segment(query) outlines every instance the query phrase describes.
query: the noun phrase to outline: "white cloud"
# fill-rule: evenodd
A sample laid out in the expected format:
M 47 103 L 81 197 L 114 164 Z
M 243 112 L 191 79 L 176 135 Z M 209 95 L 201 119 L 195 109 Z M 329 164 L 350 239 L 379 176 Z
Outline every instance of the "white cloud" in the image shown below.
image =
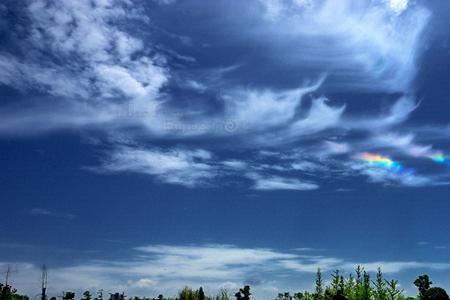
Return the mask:
M 215 171 L 214 167 L 210 165 L 211 154 L 204 150 L 184 150 L 180 149 L 165 151 L 157 149 L 135 148 L 127 146 L 123 146 L 115 149 L 99 170 L 110 172 L 131 172 L 152 175 L 164 182 L 192 187 L 200 183 L 204 183 L 215 176 Z
M 307 115 L 304 119 L 297 120 L 291 125 L 289 129 L 290 135 L 295 136 L 300 136 L 302 135 L 316 133 L 326 129 L 338 126 L 340 120 L 343 113 L 345 109 L 345 106 L 337 107 L 332 107 L 327 105 L 328 99 L 323 98 L 319 98 L 314 100 L 310 109 Z
M 30 215 L 35 216 L 47 217 L 58 218 L 62 218 L 72 220 L 76 218 L 76 215 L 71 213 L 67 213 L 51 211 L 47 209 L 41 208 L 32 208 L 29 212 Z
M 337 269 L 344 271 L 352 271 L 357 264 L 364 266 L 367 271 L 374 272 L 380 266 L 385 273 L 394 273 L 410 269 L 427 270 L 450 270 L 450 264 L 445 262 L 390 261 L 354 262 L 341 258 L 318 255 L 307 255 L 262 248 L 243 248 L 230 245 L 151 245 L 136 248 L 131 256 L 113 261 L 87 261 L 83 263 L 49 269 L 49 293 L 56 294 L 69 288 L 79 293 L 87 289 L 105 289 L 105 293 L 123 291 L 128 295 L 155 296 L 161 293 L 167 296 L 175 296 L 179 289 L 186 285 L 196 288 L 202 285 L 210 295 L 222 287 L 237 289 L 248 280 L 265 282 L 263 286 L 256 285 L 252 286 L 252 292 L 259 298 L 272 300 L 278 291 L 282 277 L 272 276 L 276 274 L 283 274 L 294 278 L 300 274 L 309 274 L 312 282 L 318 266 L 325 272 Z M 15 271 L 11 279 L 13 284 L 21 293 L 36 294 L 39 288 L 40 278 L 40 267 L 30 263 L 12 263 L 0 262 L 0 270 L 10 264 Z M 298 288 L 298 281 L 293 281 L 288 288 Z
M 314 190 L 319 188 L 319 185 L 311 182 L 298 180 L 299 179 L 276 176 L 265 176 L 255 173 L 250 173 L 246 175 L 254 181 L 254 189 L 259 190 L 301 190 L 299 191 L 308 190 Z
M 386 0 L 386 3 L 387 1 L 389 6 L 395 13 L 399 14 L 406 10 L 407 9 L 409 4 L 409 0 Z
M 409 133 L 404 135 L 396 133 L 389 133 L 381 135 L 377 135 L 373 138 L 373 142 L 374 142 L 378 145 L 386 146 L 390 147 L 401 148 L 410 146 L 413 141 L 414 137 L 413 135 Z
M 178 0 L 153 0 L 156 2 L 160 4 L 161 5 L 167 5 L 175 3 Z
M 130 285 L 135 286 L 138 288 L 145 288 L 156 287 L 160 284 L 158 281 L 151 279 L 145 278 L 141 278 L 135 282 L 131 281 L 129 283 Z
M 298 110 L 291 111 L 293 113 L 280 115 L 283 118 L 277 118 L 274 125 L 278 125 L 278 129 L 276 126 L 272 131 L 266 131 L 259 135 L 254 135 L 253 141 L 258 144 L 267 145 L 271 145 L 288 143 L 300 140 L 302 138 L 323 132 L 330 129 L 339 128 L 348 122 L 343 120 L 344 106 L 339 107 L 328 105 L 328 100 L 324 98 L 313 99 L 310 109 L 302 111 L 304 117 L 297 117 Z M 268 119 L 267 117 L 260 119 L 260 129 L 266 129 L 263 124 L 263 120 Z M 256 120 L 256 112 L 250 115 Z M 275 104 L 275 106 L 285 107 L 284 106 Z M 272 109 L 267 112 L 268 113 L 274 109 Z M 285 126 L 279 126 L 283 124 Z M 274 115 L 277 116 L 276 112 Z
M 376 262 L 371 262 L 367 263 L 359 264 L 352 263 L 343 265 L 343 269 L 353 269 L 355 265 L 362 265 L 366 271 L 371 272 L 376 272 L 378 268 L 382 269 L 383 273 L 395 273 L 407 270 L 416 269 L 442 270 L 446 270 L 450 268 L 450 264 L 448 263 L 419 262 L 414 261 L 404 262 L 395 262 L 380 261 Z
M 75 214 L 62 212 L 52 211 L 49 210 L 44 208 L 34 207 L 36 208 L 33 208 L 29 211 L 30 215 L 39 217 L 54 218 L 61 218 L 71 220 L 75 219 L 77 217 Z
M 325 153 L 334 154 L 343 154 L 347 153 L 351 151 L 351 148 L 349 144 L 344 142 L 337 142 L 329 141 L 325 141 L 324 144 L 324 148 Z
M 223 165 L 232 169 L 238 170 L 242 170 L 247 168 L 248 166 L 249 165 L 245 162 L 240 160 L 227 160 L 222 162 Z
M 419 42 L 430 17 L 430 12 L 419 5 L 415 5 L 408 8 L 408 0 L 384 0 L 370 1 L 348 0 L 301 1 L 283 0 L 260 0 L 264 8 L 264 13 L 269 22 L 269 29 L 265 28 L 266 34 L 259 35 L 266 41 L 270 41 L 274 38 L 287 38 L 276 51 L 291 65 L 307 66 L 317 70 L 331 70 L 334 77 L 333 85 L 338 88 L 399 91 L 409 91 L 412 81 L 416 74 L 417 59 L 421 51 Z
M 356 117 L 352 116 L 347 117 L 343 125 L 353 129 L 371 131 L 375 131 L 388 128 L 393 126 L 398 125 L 406 121 L 410 116 L 410 115 L 418 106 L 414 99 L 410 97 L 402 97 L 399 99 L 390 106 L 386 107 L 386 112 L 383 113 L 377 116 L 373 116 L 367 115 L 363 117 L 361 116 Z
M 144 116 L 127 116 L 126 111 L 131 105 L 146 113 L 159 103 L 159 92 L 169 78 L 163 57 L 149 53 L 153 45 L 125 30 L 122 25 L 126 20 L 146 23 L 145 16 L 135 13 L 137 9 L 126 0 L 65 1 L 61 2 L 37 0 L 25 7 L 25 12 L 29 18 L 28 30 L 30 34 L 22 39 L 19 47 L 35 49 L 21 57 L 8 53 L 0 53 L 0 83 L 12 86 L 24 93 L 34 93 L 38 92 L 58 97 L 52 101 L 31 101 L 3 107 L 2 112 L 2 119 L 6 119 L 0 130 L 8 133 L 14 125 L 30 132 L 77 127 L 120 126 L 127 126 L 131 123 L 149 124 L 148 118 L 153 116 L 153 111 Z M 25 120 L 22 126 L 16 119 Z M 62 108 L 62 112 L 57 109 Z
M 271 16 L 267 22 L 261 22 L 255 31 L 263 30 L 265 39 L 286 52 L 271 52 L 274 59 L 288 57 L 294 60 L 292 68 L 313 66 L 319 74 L 328 73 L 327 83 L 324 76 L 299 88 L 245 87 L 225 78 L 233 77 L 242 65 L 236 62 L 232 67 L 180 72 L 175 75 L 174 83 L 179 88 L 194 91 L 201 101 L 188 100 L 192 105 L 178 107 L 179 99 L 163 89 L 173 77 L 165 58 L 153 44 L 152 37 L 143 36 L 123 25 L 127 21 L 152 28 L 148 19 L 140 8 L 127 0 L 104 0 L 68 2 L 51 2 L 36 0 L 23 9 L 29 19 L 29 33 L 19 46 L 36 49 L 21 57 L 7 52 L 0 53 L 0 82 L 26 93 L 38 91 L 44 95 L 41 100 L 36 97 L 0 107 L 0 134 L 14 136 L 41 133 L 57 129 L 98 130 L 137 140 L 134 146 L 123 146 L 119 140 L 108 144 L 111 148 L 99 169 L 112 173 L 129 172 L 150 175 L 163 182 L 193 187 L 208 184 L 218 178 L 233 175 L 253 179 L 253 188 L 261 190 L 311 190 L 319 188 L 319 184 L 296 178 L 292 173 L 309 172 L 321 179 L 326 177 L 324 165 L 331 162 L 340 174 L 356 173 L 366 175 L 373 181 L 417 186 L 431 183 L 427 175 L 407 174 L 390 174 L 383 170 L 357 167 L 331 161 L 332 155 L 346 159 L 357 151 L 377 147 L 394 148 L 410 155 L 422 156 L 432 154 L 432 146 L 413 143 L 411 134 L 403 137 L 386 132 L 406 122 L 417 106 L 412 96 L 403 96 L 380 114 L 354 114 L 343 104 L 336 104 L 317 93 L 329 83 L 341 84 L 334 76 L 344 73 L 350 76 L 347 81 L 360 87 L 364 85 L 387 92 L 396 91 L 409 92 L 408 87 L 415 70 L 419 39 L 429 17 L 429 12 L 421 6 L 402 1 L 374 1 L 330 0 L 316 1 L 294 0 L 260 0 Z M 224 139 L 233 150 L 242 145 L 251 151 L 265 147 L 289 147 L 296 144 L 300 150 L 312 152 L 312 160 L 276 157 L 272 160 L 248 161 L 221 158 L 205 150 L 202 157 L 197 150 L 145 148 L 141 138 L 169 138 L 182 144 L 190 138 Z M 203 101 L 218 89 L 217 111 L 211 112 Z M 346 139 L 355 131 L 373 138 Z M 245 168 L 257 175 L 238 174 Z M 384 131 L 384 140 L 376 135 Z
M 292 169 L 301 171 L 310 172 L 323 171 L 327 169 L 326 167 L 320 164 L 314 162 L 303 160 L 301 161 L 297 161 L 291 164 Z
M 329 257 L 317 256 L 318 257 L 311 256 L 313 257 L 308 257 L 302 261 L 303 260 L 283 260 L 281 263 L 283 267 L 293 270 L 297 272 L 303 272 L 312 273 L 317 272 L 317 268 L 321 268 L 322 271 L 327 271 L 335 269 L 339 267 L 345 260 L 341 259 Z
M 415 170 L 409 169 L 411 170 L 406 169 L 399 171 L 395 171 L 387 169 L 380 167 L 369 165 L 363 162 L 352 162 L 347 164 L 350 169 L 368 177 L 371 182 L 377 183 L 381 183 L 387 185 L 394 185 L 403 186 L 418 187 L 423 186 L 430 185 L 434 184 L 432 178 L 428 177 L 428 176 L 416 174 Z
M 259 131 L 278 126 L 285 126 L 293 121 L 297 109 L 301 103 L 302 99 L 305 95 L 318 89 L 325 78 L 321 78 L 315 83 L 298 89 L 275 92 L 271 90 L 237 90 L 225 95 L 224 98 L 226 108 L 225 109 L 226 118 L 245 123 L 248 129 L 254 131 Z M 312 113 L 318 109 L 311 109 Z
M 139 95 L 147 94 L 141 89 L 156 91 L 164 84 L 167 77 L 165 70 L 157 65 L 157 58 L 139 54 L 136 59 L 131 56 L 143 48 L 143 41 L 120 29 L 119 21 L 139 17 L 134 15 L 132 9 L 125 0 L 104 1 L 50 2 L 39 0 L 31 3 L 27 8 L 28 15 L 32 22 L 30 26 L 32 34 L 23 42 L 44 52 L 49 52 L 64 62 L 60 65 L 55 62 L 48 62 L 48 58 L 44 58 L 29 56 L 25 57 L 23 64 L 15 64 L 33 89 L 33 83 L 41 86 L 48 91 L 57 95 L 70 96 L 82 95 L 86 97 L 99 96 L 109 97 L 114 95 L 113 91 L 118 91 L 130 97 L 130 89 L 136 88 Z M 58 82 L 58 76 L 49 76 L 42 78 L 39 74 L 45 70 L 65 76 L 66 90 L 63 94 L 55 86 L 54 78 Z M 35 64 L 34 70 L 29 68 L 30 64 Z M 34 63 L 39 60 L 39 67 Z
M 309 148 L 300 148 L 289 151 L 277 152 L 272 151 L 269 155 L 253 156 L 251 152 L 247 152 L 249 159 L 245 160 L 229 158 L 223 159 L 220 155 L 196 148 L 172 148 L 164 149 L 143 147 L 131 141 L 114 140 L 115 144 L 123 144 L 107 152 L 103 164 L 97 167 L 90 167 L 86 169 L 106 173 L 133 173 L 151 176 L 162 182 L 180 185 L 188 187 L 225 186 L 238 184 L 234 179 L 240 177 L 239 183 L 260 191 L 281 190 L 295 190 L 300 191 L 320 189 L 323 184 L 336 176 L 345 181 L 355 176 L 367 177 L 369 183 L 380 183 L 387 186 L 397 186 L 414 187 L 443 185 L 448 184 L 448 175 L 443 172 L 439 173 L 415 170 L 413 166 L 407 162 L 398 169 L 389 169 L 366 163 L 358 158 L 359 153 L 375 150 L 385 149 L 382 153 L 389 153 L 390 147 L 402 150 L 396 154 L 412 155 L 401 147 L 408 149 L 411 138 L 408 134 L 397 139 L 386 134 L 386 138 L 377 142 L 376 138 L 357 144 L 352 150 L 349 145 L 326 141 L 325 145 L 321 143 L 317 143 Z M 395 146 L 385 146 L 392 140 L 397 142 Z M 428 163 L 433 164 L 432 160 L 428 158 Z M 309 179 L 313 176 L 314 180 Z
M 262 267 L 267 263 L 269 268 L 272 263 L 282 259 L 290 259 L 295 258 L 295 255 L 275 251 L 268 249 L 252 249 L 238 248 L 233 246 L 221 245 L 191 246 L 163 246 L 150 246 L 137 248 L 143 252 L 158 256 L 156 267 L 156 271 L 148 270 L 139 266 L 131 270 L 138 273 L 153 272 L 160 276 L 179 278 L 190 277 L 195 277 L 211 279 L 231 279 L 242 278 L 253 268 L 258 267 Z

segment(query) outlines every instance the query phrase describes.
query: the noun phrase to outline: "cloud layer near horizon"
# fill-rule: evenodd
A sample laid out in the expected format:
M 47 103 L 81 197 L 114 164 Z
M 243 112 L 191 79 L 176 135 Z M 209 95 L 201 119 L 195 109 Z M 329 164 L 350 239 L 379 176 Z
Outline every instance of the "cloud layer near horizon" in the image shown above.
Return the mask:
M 353 271 L 357 264 L 364 266 L 366 271 L 373 273 L 380 267 L 387 276 L 406 270 L 450 270 L 450 263 L 406 261 L 373 261 L 359 262 L 326 255 L 310 248 L 287 251 L 280 251 L 262 248 L 241 248 L 230 245 L 207 244 L 205 245 L 151 245 L 134 248 L 128 258 L 111 261 L 106 260 L 88 261 L 78 264 L 49 269 L 49 293 L 57 293 L 69 287 L 78 292 L 88 289 L 93 291 L 102 288 L 107 292 L 126 291 L 128 295 L 138 295 L 155 296 L 160 293 L 173 296 L 185 285 L 196 287 L 202 285 L 208 293 L 216 293 L 220 288 L 237 289 L 246 283 L 252 283 L 255 295 L 264 295 L 266 299 L 269 294 L 275 296 L 275 292 L 280 290 L 280 284 L 288 277 L 293 277 L 287 288 L 293 290 L 306 288 L 310 285 L 300 286 L 294 279 L 304 274 L 312 279 L 319 266 L 324 274 L 339 269 L 346 274 Z M 24 262 L 9 264 L 18 276 L 12 275 L 12 282 L 20 291 L 35 295 L 39 286 L 40 266 Z M 0 262 L 0 267 L 6 267 L 6 263 Z

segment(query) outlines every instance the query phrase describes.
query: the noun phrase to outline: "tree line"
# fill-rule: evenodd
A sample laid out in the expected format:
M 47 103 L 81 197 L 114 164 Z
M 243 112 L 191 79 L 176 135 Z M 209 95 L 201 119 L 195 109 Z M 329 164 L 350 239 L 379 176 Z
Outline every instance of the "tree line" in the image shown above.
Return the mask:
M 325 285 L 322 276 L 321 270 L 317 269 L 314 291 L 308 291 L 292 293 L 289 292 L 279 293 L 274 300 L 450 300 L 448 295 L 444 289 L 439 287 L 432 287 L 432 282 L 427 275 L 421 275 L 414 281 L 414 285 L 418 288 L 418 295 L 414 297 L 409 297 L 404 295 L 404 291 L 400 286 L 397 280 L 391 279 L 392 280 L 385 279 L 380 267 L 373 279 L 365 269 L 359 266 L 345 278 L 338 269 L 331 274 L 331 281 L 329 285 Z M 206 295 L 202 287 L 196 290 L 186 287 L 179 291 L 178 295 L 174 297 L 166 297 L 161 294 L 154 298 L 142 297 L 128 297 L 123 293 L 110 293 L 106 296 L 103 290 L 98 290 L 94 297 L 89 290 L 82 293 L 80 300 L 230 300 L 234 298 L 237 300 L 251 300 L 250 286 L 246 285 L 233 294 L 222 288 L 216 295 L 210 296 Z M 29 296 L 20 294 L 6 281 L 4 284 L 0 282 L 0 300 L 30 300 Z M 68 291 L 63 292 L 61 296 L 48 298 L 46 294 L 46 283 L 40 295 L 33 297 L 34 300 L 39 296 L 40 300 L 77 300 L 75 292 Z

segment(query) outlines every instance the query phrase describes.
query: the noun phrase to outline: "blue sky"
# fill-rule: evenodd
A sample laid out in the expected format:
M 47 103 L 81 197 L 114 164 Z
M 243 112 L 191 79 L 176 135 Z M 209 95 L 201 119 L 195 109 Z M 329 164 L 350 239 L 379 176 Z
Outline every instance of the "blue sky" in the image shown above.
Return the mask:
M 255 0 L 245 1 L 157 0 L 5 1 L 0 4 L 0 163 L 0 196 L 3 213 L 0 222 L 0 267 L 13 266 L 12 281 L 21 291 L 36 295 L 39 284 L 39 265 L 48 264 L 50 291 L 92 289 L 123 290 L 132 295 L 173 295 L 185 285 L 204 286 L 209 294 L 224 286 L 232 291 L 249 282 L 259 298 L 270 299 L 279 291 L 298 291 L 311 288 L 317 266 L 327 274 L 337 268 L 347 273 L 359 263 L 372 272 L 380 265 L 389 278 L 398 278 L 408 294 L 416 294 L 412 282 L 419 275 L 427 272 L 436 284 L 450 288 L 446 279 L 450 274 L 449 208 L 450 182 L 449 106 L 450 48 L 448 16 L 450 4 L 444 1 L 380 0 L 367 1 L 335 0 Z

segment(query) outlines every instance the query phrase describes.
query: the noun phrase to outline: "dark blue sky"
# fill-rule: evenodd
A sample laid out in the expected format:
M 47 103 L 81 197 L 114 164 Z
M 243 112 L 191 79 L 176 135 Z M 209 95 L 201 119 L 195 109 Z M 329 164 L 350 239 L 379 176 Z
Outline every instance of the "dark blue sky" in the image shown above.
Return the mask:
M 446 1 L 257 0 L 237 2 L 189 0 L 127 1 L 123 0 L 67 1 L 6 1 L 0 4 L 0 166 L 0 196 L 3 213 L 0 222 L 0 268 L 13 265 L 13 281 L 22 291 L 34 294 L 39 286 L 39 265 L 46 263 L 49 268 L 50 290 L 100 288 L 125 290 L 128 294 L 155 295 L 160 292 L 173 296 L 183 285 L 204 286 L 210 294 L 222 286 L 231 290 L 250 282 L 259 298 L 268 299 L 281 290 L 297 291 L 311 288 L 317 266 L 327 274 L 337 268 L 347 273 L 359 263 L 372 273 L 380 265 L 388 278 L 398 278 L 408 294 L 414 294 L 413 279 L 427 272 L 436 284 L 449 288 L 450 262 L 449 220 L 450 170 L 449 118 L 450 34 L 447 18 L 450 6 Z

